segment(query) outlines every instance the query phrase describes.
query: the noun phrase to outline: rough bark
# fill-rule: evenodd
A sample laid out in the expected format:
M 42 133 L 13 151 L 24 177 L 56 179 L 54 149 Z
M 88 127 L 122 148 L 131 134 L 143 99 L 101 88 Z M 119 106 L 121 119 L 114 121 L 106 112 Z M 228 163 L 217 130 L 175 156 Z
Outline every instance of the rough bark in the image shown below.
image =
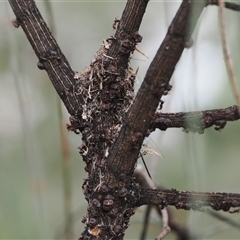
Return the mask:
M 115 35 L 105 40 L 89 66 L 81 73 L 74 72 L 60 49 L 38 10 L 33 0 L 9 0 L 16 17 L 15 26 L 21 26 L 39 59 L 38 68 L 46 70 L 52 83 L 71 116 L 68 129 L 77 133 L 81 133 L 82 139 L 82 144 L 79 149 L 86 165 L 85 169 L 88 173 L 88 178 L 84 180 L 83 187 L 84 194 L 88 204 L 87 213 L 83 220 L 86 227 L 79 239 L 122 239 L 136 207 L 147 204 L 155 204 L 162 208 L 173 204 L 176 208 L 200 210 L 204 207 L 211 207 L 216 210 L 228 211 L 232 208 L 240 207 L 240 194 L 180 192 L 175 190 L 160 190 L 143 188 L 136 184 L 133 174 L 144 138 L 157 128 L 164 130 L 169 127 L 182 127 L 188 130 L 201 132 L 206 128 L 214 124 L 220 128 L 224 127 L 226 121 L 240 119 L 234 107 L 223 110 L 203 111 L 204 112 L 170 114 L 156 113 L 161 97 L 171 88 L 169 82 L 184 49 L 190 41 L 190 36 L 198 19 L 205 6 L 210 3 L 206 1 L 183 1 L 169 28 L 165 38 L 159 48 L 147 72 L 143 82 L 135 98 L 134 96 L 133 87 L 136 74 L 132 69 L 129 63 L 129 59 L 136 46 L 143 39 L 138 32 L 148 1 L 144 0 L 128 0 L 120 21 L 116 21 L 117 29 Z M 194 120 L 194 124 L 186 126 L 186 122 L 189 118 Z M 195 118 L 202 123 L 195 128 Z

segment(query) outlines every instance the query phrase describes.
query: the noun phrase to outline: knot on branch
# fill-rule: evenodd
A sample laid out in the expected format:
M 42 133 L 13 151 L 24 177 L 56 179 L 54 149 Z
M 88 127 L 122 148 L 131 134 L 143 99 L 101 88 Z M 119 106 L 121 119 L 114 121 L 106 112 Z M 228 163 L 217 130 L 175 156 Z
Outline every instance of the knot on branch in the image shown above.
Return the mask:
M 119 49 L 122 54 L 129 54 L 133 52 L 134 52 L 135 49 L 137 44 L 141 42 L 142 38 L 142 37 L 138 32 L 132 33 L 127 35 L 125 32 L 121 32 L 120 35 L 120 49 Z
M 89 203 L 88 206 L 88 215 L 81 220 L 86 224 L 87 227 L 86 232 L 92 236 L 104 237 L 101 235 L 104 228 L 104 235 L 107 231 L 111 236 L 123 237 L 125 231 L 128 226 L 129 221 L 130 217 L 134 214 L 134 209 L 132 208 L 135 204 L 136 200 L 135 192 L 127 189 L 132 189 L 125 186 L 121 187 L 122 186 L 117 187 L 117 181 L 114 188 L 112 188 L 107 185 L 107 183 L 103 183 L 99 185 L 94 189 L 88 186 L 88 188 L 84 188 L 84 192 L 85 196 Z M 100 181 L 106 181 L 105 178 Z M 79 239 L 85 239 L 80 237 Z

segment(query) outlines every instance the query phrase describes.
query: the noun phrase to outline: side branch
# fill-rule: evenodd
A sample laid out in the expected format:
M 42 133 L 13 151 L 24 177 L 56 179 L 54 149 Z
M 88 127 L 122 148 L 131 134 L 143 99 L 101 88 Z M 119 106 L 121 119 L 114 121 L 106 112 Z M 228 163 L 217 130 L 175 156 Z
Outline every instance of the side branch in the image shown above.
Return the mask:
M 223 109 L 218 109 L 202 111 L 190 112 L 168 113 L 156 113 L 154 117 L 153 121 L 150 127 L 151 132 L 157 129 L 164 131 L 169 128 L 183 128 L 186 132 L 190 131 L 194 132 L 203 133 L 205 129 L 215 125 L 215 130 L 219 130 L 224 128 L 228 120 L 229 121 L 235 121 L 240 119 L 240 117 L 237 106 L 233 106 Z
M 16 16 L 16 20 L 14 22 L 14 26 L 18 27 L 20 25 L 25 33 L 39 60 L 37 66 L 42 70 L 46 70 L 47 73 L 58 94 L 64 103 L 68 111 L 71 115 L 75 114 L 82 100 L 74 94 L 75 84 L 74 76 L 74 72 L 71 68 L 66 58 L 61 51 L 56 41 L 52 35 L 44 20 L 41 15 L 33 0 L 8 0 Z
M 176 233 L 176 239 L 182 239 L 186 240 L 195 239 L 193 235 L 191 234 L 189 229 L 181 223 L 177 221 L 174 217 L 173 213 L 169 207 L 165 208 L 166 212 L 167 211 L 170 230 Z M 137 167 L 134 172 L 134 177 L 136 178 L 136 182 L 142 187 L 155 189 L 154 183 L 153 183 L 151 179 L 149 182 L 149 178 L 147 174 L 144 170 L 139 167 Z M 162 212 L 158 205 L 148 205 L 146 211 L 143 228 L 142 230 L 141 239 L 142 240 L 146 238 L 146 233 L 148 226 L 149 217 L 151 209 L 155 208 L 155 209 L 162 220 Z M 156 188 L 163 190 L 164 188 L 159 186 Z
M 240 194 L 224 193 L 191 192 L 183 191 L 178 191 L 174 189 L 169 190 L 148 189 L 142 188 L 137 190 L 137 193 L 139 197 L 138 201 L 135 206 L 150 205 L 148 204 L 158 205 L 162 208 L 166 207 L 169 205 L 175 206 L 178 209 L 191 210 L 189 209 L 201 211 L 206 207 L 210 207 L 215 210 L 219 210 L 228 211 L 232 213 L 239 212 L 240 202 Z
M 236 11 L 240 11 L 240 5 L 235 3 L 227 2 L 225 2 L 225 8 Z M 219 3 L 219 0 L 208 0 L 208 5 L 217 5 L 218 7 Z

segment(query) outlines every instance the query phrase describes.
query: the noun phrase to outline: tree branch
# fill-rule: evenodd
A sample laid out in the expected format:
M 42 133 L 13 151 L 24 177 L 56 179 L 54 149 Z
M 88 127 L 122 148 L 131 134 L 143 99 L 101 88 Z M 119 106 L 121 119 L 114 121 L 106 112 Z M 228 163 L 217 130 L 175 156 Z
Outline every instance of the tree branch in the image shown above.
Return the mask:
M 179 192 L 175 190 L 155 190 L 139 188 L 133 180 L 132 176 L 143 140 L 148 134 L 154 122 L 155 112 L 162 96 L 169 87 L 169 82 L 178 61 L 193 31 L 195 24 L 207 2 L 184 0 L 170 26 L 167 34 L 149 68 L 138 93 L 133 103 L 133 87 L 135 74 L 129 65 L 129 57 L 142 37 L 137 33 L 148 2 L 147 0 L 128 0 L 127 4 L 117 28 L 115 36 L 107 39 L 96 53 L 93 61 L 86 70 L 78 74 L 74 73 L 42 18 L 33 0 L 9 0 L 17 19 L 14 23 L 15 26 L 21 25 L 39 60 L 38 67 L 46 70 L 54 86 L 71 116 L 70 124 L 67 129 L 82 133 L 82 145 L 79 150 L 86 164 L 86 171 L 90 174 L 83 184 L 84 196 L 89 203 L 86 216 L 83 220 L 86 227 L 80 239 L 122 239 L 130 218 L 134 213 L 134 207 L 146 204 L 156 204 L 163 208 L 169 205 L 188 210 L 193 209 L 201 210 L 205 206 L 210 206 L 214 209 L 228 211 L 232 207 L 239 207 L 240 194 Z M 209 123 L 204 119 L 204 124 L 214 124 L 221 127 L 222 117 L 219 121 L 209 114 Z M 183 119 L 194 117 L 184 115 Z M 186 121 L 182 120 L 183 128 Z
M 169 190 L 148 189 L 142 188 L 137 190 L 138 199 L 136 203 L 136 207 L 139 206 L 151 204 L 159 205 L 162 208 L 169 206 L 169 205 L 174 206 L 178 209 L 191 210 L 189 209 L 201 211 L 204 210 L 204 207 L 210 207 L 215 210 L 219 210 L 228 211 L 232 213 L 239 212 L 240 202 L 240 194 L 228 193 L 209 193 L 205 192 L 201 193 L 197 192 L 178 191 L 174 189 Z M 232 207 L 234 211 L 230 210 Z
M 223 109 L 218 109 L 202 111 L 190 112 L 168 113 L 161 113 L 159 112 L 155 114 L 153 121 L 150 127 L 151 132 L 158 128 L 163 131 L 167 130 L 169 128 L 183 128 L 186 132 L 190 131 L 194 132 L 203 133 L 205 129 L 210 127 L 214 125 L 216 130 L 222 130 L 225 126 L 227 121 L 234 121 L 239 120 L 240 116 L 238 112 L 238 106 L 233 106 Z
M 186 240 L 195 239 L 195 236 L 193 236 L 187 226 L 182 225 L 181 223 L 174 219 L 173 213 L 169 207 L 166 208 L 169 218 L 169 226 L 171 229 L 175 234 L 177 239 L 180 240 Z M 153 182 L 152 182 L 144 171 L 138 167 L 137 167 L 135 171 L 134 172 L 134 177 L 136 178 L 136 182 L 140 184 L 141 187 L 146 188 L 152 188 Z M 148 220 L 150 213 L 151 209 L 154 207 L 156 211 L 157 211 L 160 218 L 162 218 L 162 212 L 159 206 L 157 205 L 148 205 L 146 210 L 146 214 L 144 219 L 144 223 L 141 235 L 141 240 L 145 239 L 147 233 L 147 229 L 149 221 Z M 158 186 L 157 189 L 161 190 L 165 189 L 162 187 Z
M 108 204 L 112 202 L 112 197 L 116 194 L 116 190 L 106 185 L 108 174 L 111 175 L 104 166 L 105 160 L 121 126 L 123 117 L 132 102 L 133 96 L 133 86 L 135 74 L 129 65 L 129 58 L 131 54 L 135 49 L 136 44 L 143 38 L 137 33 L 148 2 L 147 0 L 129 0 L 127 4 L 117 28 L 115 36 L 105 40 L 99 50 L 96 52 L 95 57 L 90 66 L 80 73 L 74 73 L 68 63 L 46 25 L 39 12 L 34 2 L 30 0 L 25 1 L 21 0 L 9 1 L 18 19 L 14 22 L 15 26 L 21 25 L 39 59 L 38 67 L 47 71 L 52 82 L 71 115 L 70 120 L 71 125 L 68 125 L 68 129 L 73 131 L 82 133 L 82 145 L 79 149 L 84 161 L 86 162 L 86 166 L 85 170 L 89 173 L 89 178 L 84 181 L 83 188 L 86 200 L 89 202 L 88 213 L 84 221 L 87 225 L 82 235 L 93 239 L 97 236 L 103 239 L 109 239 L 111 235 L 122 239 L 130 217 L 135 212 L 128 207 L 129 203 L 123 203 L 121 197 L 115 201 L 114 208 Z M 117 218 L 117 213 L 126 210 L 126 214 L 122 217 Z M 123 186 L 115 181 L 114 188 Z
M 231 10 L 238 11 L 240 11 L 240 5 L 238 4 L 233 3 L 229 2 L 225 2 L 225 8 L 227 8 Z M 217 5 L 218 7 L 219 3 L 219 0 L 208 0 L 208 5 Z
M 134 170 L 141 146 L 154 116 L 156 109 L 163 94 L 168 87 L 168 83 L 174 71 L 176 65 L 185 47 L 186 40 L 188 41 L 195 24 L 205 5 L 205 2 L 189 1 L 184 0 L 181 5 L 169 28 L 166 36 L 151 64 L 147 72 L 143 82 L 131 107 L 128 112 L 118 137 L 114 144 L 110 154 L 107 160 L 107 165 L 111 171 L 115 172 L 115 176 L 118 176 L 123 173 L 127 175 L 131 176 Z M 189 21 L 191 18 L 191 25 L 189 28 Z
M 59 47 L 42 17 L 33 0 L 8 0 L 16 16 L 16 21 L 14 21 L 14 26 L 18 27 L 20 25 L 25 33 L 27 37 L 39 60 L 37 65 L 41 70 L 45 69 L 49 77 L 58 94 L 65 105 L 69 113 L 73 115 L 77 112 L 78 108 L 82 103 L 82 99 L 80 95 L 76 95 L 75 92 L 76 84 L 74 78 L 74 72 L 71 68 L 66 58 Z
M 142 38 L 138 33 L 139 28 L 149 0 L 131 0 L 126 2 L 127 3 L 120 20 L 114 20 L 117 25 L 117 29 L 115 34 L 111 45 L 108 52 L 108 56 L 120 58 L 117 62 L 115 58 L 116 63 L 120 65 L 126 66 L 125 59 L 127 55 L 128 59 L 130 55 L 135 49 L 136 43 L 141 42 Z

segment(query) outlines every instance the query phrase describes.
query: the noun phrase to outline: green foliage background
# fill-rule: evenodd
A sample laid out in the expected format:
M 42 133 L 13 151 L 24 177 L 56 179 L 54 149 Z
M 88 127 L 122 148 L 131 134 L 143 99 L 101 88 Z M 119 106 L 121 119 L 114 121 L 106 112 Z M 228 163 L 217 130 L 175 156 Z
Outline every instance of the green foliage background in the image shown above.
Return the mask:
M 64 192 L 64 170 L 61 150 L 60 121 L 58 106 L 58 97 L 45 72 L 37 69 L 37 59 L 21 28 L 15 30 L 10 23 L 14 16 L 8 2 L 0 2 L 0 239 L 55 239 L 64 238 L 65 225 Z M 155 182 L 169 188 L 175 188 L 179 190 L 240 192 L 239 183 L 239 158 L 240 126 L 238 122 L 228 123 L 220 133 L 212 129 L 206 130 L 204 135 L 185 133 L 179 129 L 172 129 L 165 132 L 157 131 L 146 140 L 147 144 L 164 157 L 152 155 L 145 158 Z M 203 14 L 193 36 L 194 46 L 190 50 L 185 50 L 172 79 L 173 89 L 167 97 L 165 97 L 164 112 L 187 111 L 227 107 L 236 103 L 229 84 L 224 64 L 218 26 L 218 15 L 216 7 L 209 7 Z M 120 18 L 126 1 L 49 1 L 36 1 L 45 20 L 49 23 L 60 46 L 75 71 L 81 71 L 88 65 L 102 41 L 114 33 L 112 24 L 115 17 Z M 139 68 L 136 85 L 136 89 L 139 87 L 147 68 L 155 54 L 178 7 L 180 2 L 150 1 L 140 31 L 144 41 L 137 47 L 149 57 L 149 59 L 138 53 L 133 56 L 132 63 L 134 69 Z M 81 218 L 85 214 L 86 204 L 81 190 L 82 180 L 86 175 L 82 161 L 77 149 L 81 142 L 80 137 L 71 133 L 67 133 L 71 149 L 71 190 L 72 238 L 77 238 L 83 228 Z M 172 208 L 178 221 L 186 225 L 201 239 L 239 239 L 239 230 L 216 220 L 205 213 L 178 211 Z M 235 67 L 235 72 L 238 80 L 240 76 L 238 65 L 240 58 L 239 33 L 240 14 L 226 10 L 226 27 L 229 46 Z M 139 238 L 144 208 L 140 208 L 135 215 L 127 232 L 126 239 L 135 239 Z M 153 212 L 148 236 L 150 240 L 158 235 L 162 224 Z M 239 215 L 219 213 L 239 222 Z M 64 110 L 64 120 L 68 123 L 68 113 Z M 165 239 L 174 239 L 171 234 Z

